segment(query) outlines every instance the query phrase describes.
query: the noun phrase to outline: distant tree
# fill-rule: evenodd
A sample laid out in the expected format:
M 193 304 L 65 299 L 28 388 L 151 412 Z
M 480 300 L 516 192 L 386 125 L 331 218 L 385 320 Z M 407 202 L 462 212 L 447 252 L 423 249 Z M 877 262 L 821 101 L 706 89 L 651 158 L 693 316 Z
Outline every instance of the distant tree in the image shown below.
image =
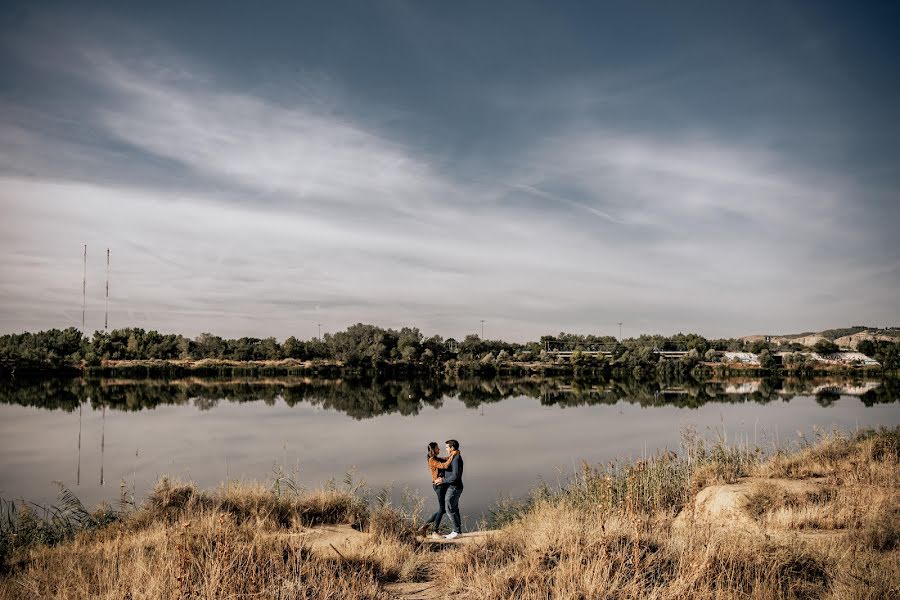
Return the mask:
M 303 343 L 293 336 L 291 336 L 286 339 L 282 345 L 282 351 L 285 358 L 302 359 L 304 347 Z
M 476 360 L 483 356 L 486 346 L 477 334 L 470 334 L 465 337 L 463 341 L 458 344 L 458 354 L 461 359 Z
M 263 339 L 259 345 L 259 354 L 258 352 L 259 359 L 266 360 L 280 360 L 283 356 L 282 348 L 274 337 L 269 337 L 264 339 Z
M 134 329 L 128 336 L 126 345 L 127 359 L 142 359 L 141 344 L 143 330 Z
M 866 326 L 859 325 L 847 328 L 831 329 L 822 331 L 820 335 L 827 339 L 832 340 L 850 335 L 854 335 L 870 329 Z
M 435 335 L 422 340 L 422 358 L 428 362 L 441 361 L 449 358 L 449 350 L 442 337 L 438 335 Z M 426 351 L 428 355 L 426 358 Z
M 326 334 L 325 341 L 333 358 L 343 361 L 348 364 L 375 363 L 385 361 L 394 354 L 397 348 L 398 333 L 393 330 L 386 330 L 377 326 L 358 323 L 349 327 L 344 331 L 337 332 L 332 335 Z
M 312 338 L 304 343 L 304 351 L 301 355 L 301 358 L 308 359 L 316 359 L 333 358 L 329 346 L 329 334 L 326 334 L 324 339 Z
M 696 350 L 699 355 L 703 355 L 710 346 L 709 340 L 697 334 L 685 334 L 679 333 L 669 339 L 667 346 L 671 346 L 675 350 Z
M 858 342 L 857 347 L 857 351 L 869 357 L 874 357 L 877 349 L 876 345 L 871 339 L 865 339 Z
M 190 339 L 179 335 L 177 344 L 179 353 L 179 358 L 184 359 L 189 359 L 191 355 L 191 347 L 192 343 Z
M 900 369 L 900 343 L 885 341 L 879 341 L 876 354 L 874 358 L 880 362 L 882 367 L 886 371 L 892 371 Z
M 397 349 L 402 359 L 408 361 L 413 361 L 418 360 L 422 349 L 423 336 L 418 328 L 403 327 L 399 333 L 397 340 Z
M 763 349 L 758 356 L 761 368 L 769 370 L 774 369 L 777 365 L 776 359 L 771 352 L 767 349 Z
M 225 352 L 226 346 L 223 339 L 210 333 L 201 333 L 194 341 L 192 347 L 193 357 L 199 359 L 210 358 L 222 358 Z
M 54 329 L 34 333 L 12 334 L 0 336 L 0 359 L 12 361 L 18 364 L 27 365 L 38 365 L 56 367 L 75 366 L 84 358 L 89 348 L 89 343 L 77 328 L 71 327 L 64 330 Z
M 822 339 L 815 343 L 814 348 L 816 352 L 822 355 L 826 355 L 833 354 L 839 351 L 839 347 L 833 341 L 826 339 Z
M 760 354 L 764 350 L 771 350 L 769 343 L 763 340 L 757 340 L 751 343 L 749 351 L 755 354 Z
M 793 369 L 802 370 L 807 366 L 808 360 L 807 354 L 803 352 L 792 352 L 784 355 L 784 365 Z

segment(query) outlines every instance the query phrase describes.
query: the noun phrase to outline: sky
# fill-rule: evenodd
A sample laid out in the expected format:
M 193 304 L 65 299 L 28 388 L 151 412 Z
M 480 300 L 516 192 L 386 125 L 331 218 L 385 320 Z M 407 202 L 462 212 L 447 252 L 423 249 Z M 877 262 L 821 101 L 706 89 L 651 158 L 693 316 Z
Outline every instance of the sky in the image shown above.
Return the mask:
M 712 337 L 795 332 L 859 324 L 900 325 L 900 4 L 812 2 L 300 2 L 245 3 L 89 2 L 3 2 L 0 29 L 0 333 L 82 325 L 82 246 L 87 244 L 86 327 L 88 334 L 104 326 L 106 249 L 110 249 L 109 327 L 133 326 L 192 335 L 309 337 L 362 322 L 458 337 L 483 330 L 486 337 L 522 341 L 561 331 L 607 335 L 653 333 L 695 332 Z

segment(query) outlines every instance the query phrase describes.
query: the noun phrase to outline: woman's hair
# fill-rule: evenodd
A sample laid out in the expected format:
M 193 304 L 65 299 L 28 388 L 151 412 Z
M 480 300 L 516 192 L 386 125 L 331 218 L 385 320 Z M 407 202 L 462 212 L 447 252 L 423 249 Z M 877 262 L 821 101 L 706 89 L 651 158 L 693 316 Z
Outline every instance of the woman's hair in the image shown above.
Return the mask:
M 439 445 L 435 442 L 429 442 L 427 449 L 427 458 L 431 458 L 435 457 L 439 455 Z

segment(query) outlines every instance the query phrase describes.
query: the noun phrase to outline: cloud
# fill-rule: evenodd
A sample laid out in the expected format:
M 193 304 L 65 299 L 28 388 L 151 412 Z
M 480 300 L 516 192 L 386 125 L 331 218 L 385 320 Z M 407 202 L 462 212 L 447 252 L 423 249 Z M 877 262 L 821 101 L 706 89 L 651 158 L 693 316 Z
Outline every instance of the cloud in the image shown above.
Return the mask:
M 522 339 L 565 328 L 615 334 L 617 321 L 632 322 L 632 331 L 696 330 L 713 335 L 807 328 L 867 320 L 886 321 L 899 301 L 897 286 L 883 280 L 896 274 L 897 246 L 873 258 L 870 231 L 855 218 L 867 209 L 853 200 L 874 192 L 844 176 L 809 165 L 774 148 L 736 141 L 726 135 L 643 132 L 604 122 L 548 123 L 531 133 L 532 144 L 508 147 L 503 162 L 483 157 L 490 170 L 475 183 L 441 159 L 440 139 L 425 148 L 405 142 L 402 127 L 387 127 L 365 112 L 353 111 L 318 80 L 291 89 L 281 96 L 251 92 L 220 81 L 176 53 L 164 50 L 141 58 L 94 45 L 71 52 L 79 67 L 64 66 L 97 101 L 79 110 L 76 130 L 48 128 L 48 116 L 21 109 L 0 116 L 0 205 L 4 216 L 0 249 L 2 330 L 69 325 L 80 312 L 80 246 L 88 242 L 91 258 L 89 328 L 100 321 L 102 270 L 96 257 L 106 247 L 113 248 L 113 322 L 194 333 L 213 331 L 228 335 L 302 335 L 320 321 L 333 328 L 364 320 L 397 327 L 410 323 L 458 338 L 487 318 L 493 335 Z M 848 285 L 867 294 L 865 303 L 844 293 Z
M 101 82 L 121 97 L 117 107 L 101 111 L 101 126 L 122 141 L 148 153 L 177 162 L 201 174 L 265 195 L 287 193 L 293 205 L 303 207 L 338 204 L 350 207 L 365 206 L 405 214 L 415 213 L 423 205 L 434 205 L 452 191 L 439 174 L 405 148 L 370 131 L 350 119 L 328 114 L 306 104 L 304 98 L 286 99 L 278 104 L 250 95 L 212 88 L 204 78 L 179 73 L 176 77 L 163 76 L 154 78 L 137 73 L 112 59 L 97 60 Z

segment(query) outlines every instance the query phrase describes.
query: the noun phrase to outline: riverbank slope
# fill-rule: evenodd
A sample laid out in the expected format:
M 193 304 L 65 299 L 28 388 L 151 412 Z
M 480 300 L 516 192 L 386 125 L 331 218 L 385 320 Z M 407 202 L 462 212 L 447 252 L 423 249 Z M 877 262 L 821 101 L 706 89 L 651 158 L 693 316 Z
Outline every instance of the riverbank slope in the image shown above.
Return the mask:
M 371 497 L 351 481 L 316 491 L 301 491 L 283 477 L 270 486 L 230 483 L 210 492 L 164 479 L 141 507 L 103 508 L 89 513 L 68 495 L 48 521 L 27 509 L 3 526 L 0 598 L 177 598 L 257 595 L 286 598 L 520 598 L 531 599 L 593 597 L 628 598 L 887 598 L 900 594 L 900 429 L 851 435 L 827 434 L 814 442 L 764 457 L 765 449 L 687 438 L 679 454 L 667 453 L 636 462 L 584 466 L 568 485 L 536 488 L 531 497 L 496 507 L 491 533 L 463 538 L 459 543 L 433 543 L 416 535 L 417 511 L 390 506 L 382 496 Z

